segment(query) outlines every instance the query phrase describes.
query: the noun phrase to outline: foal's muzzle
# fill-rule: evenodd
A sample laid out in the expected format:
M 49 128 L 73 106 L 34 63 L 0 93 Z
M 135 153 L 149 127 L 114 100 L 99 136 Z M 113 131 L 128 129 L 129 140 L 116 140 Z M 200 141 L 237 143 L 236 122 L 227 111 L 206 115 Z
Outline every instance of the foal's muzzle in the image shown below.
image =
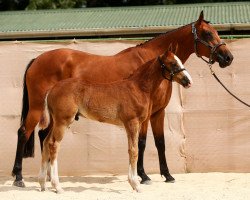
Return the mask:
M 188 88 L 191 87 L 192 83 L 191 84 L 190 78 L 189 80 L 186 76 L 181 79 L 181 83 L 184 88 Z

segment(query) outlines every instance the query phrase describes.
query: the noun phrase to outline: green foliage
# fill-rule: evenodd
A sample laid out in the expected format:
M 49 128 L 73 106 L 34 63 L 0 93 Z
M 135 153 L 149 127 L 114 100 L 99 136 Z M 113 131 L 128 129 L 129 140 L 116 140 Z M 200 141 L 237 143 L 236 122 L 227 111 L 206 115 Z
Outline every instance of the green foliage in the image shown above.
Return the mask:
M 70 8 L 77 8 L 85 6 L 86 0 L 30 0 L 30 2 L 28 6 L 27 7 L 28 10 L 48 9 L 55 9 L 59 8 L 63 9 Z

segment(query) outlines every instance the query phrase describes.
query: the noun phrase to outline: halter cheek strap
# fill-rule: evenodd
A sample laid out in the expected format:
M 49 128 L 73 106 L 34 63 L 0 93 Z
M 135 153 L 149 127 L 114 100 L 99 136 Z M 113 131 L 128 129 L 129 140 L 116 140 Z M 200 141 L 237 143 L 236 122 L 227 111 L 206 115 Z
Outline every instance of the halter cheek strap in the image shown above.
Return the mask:
M 161 57 L 158 57 L 158 60 L 161 66 L 162 72 L 162 76 L 166 79 L 170 81 L 173 81 L 173 77 L 177 74 L 187 69 L 183 68 L 176 70 L 178 71 L 173 71 L 170 69 L 168 69 L 164 62 L 159 58 Z M 168 72 L 170 76 L 170 78 L 166 77 L 165 74 L 167 72 Z
M 203 40 L 198 37 L 197 32 L 195 25 L 195 23 L 192 23 L 192 32 L 194 36 L 194 49 L 197 56 L 198 57 L 199 57 L 207 63 L 209 64 L 213 64 L 215 61 L 213 59 L 214 53 L 216 52 L 217 48 L 221 46 L 222 45 L 227 45 L 223 42 L 220 42 L 217 44 L 213 46 L 210 45 L 210 44 Z M 198 52 L 197 43 L 199 42 L 203 44 L 207 47 L 210 48 L 210 54 L 209 59 L 208 61 L 203 58 Z

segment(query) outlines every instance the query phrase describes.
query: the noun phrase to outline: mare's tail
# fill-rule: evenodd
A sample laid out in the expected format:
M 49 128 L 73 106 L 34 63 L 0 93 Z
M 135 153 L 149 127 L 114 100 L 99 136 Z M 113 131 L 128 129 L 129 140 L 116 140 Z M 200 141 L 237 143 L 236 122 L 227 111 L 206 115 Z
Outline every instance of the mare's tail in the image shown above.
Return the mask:
M 34 61 L 36 59 L 32 59 L 27 66 L 24 76 L 23 81 L 23 97 L 22 104 L 21 121 L 21 126 L 23 126 L 27 116 L 29 109 L 29 105 L 28 92 L 26 82 L 26 75 L 28 70 Z M 24 153 L 23 157 L 25 158 L 30 157 L 34 157 L 34 130 L 31 134 L 29 139 L 26 143 L 24 149 Z

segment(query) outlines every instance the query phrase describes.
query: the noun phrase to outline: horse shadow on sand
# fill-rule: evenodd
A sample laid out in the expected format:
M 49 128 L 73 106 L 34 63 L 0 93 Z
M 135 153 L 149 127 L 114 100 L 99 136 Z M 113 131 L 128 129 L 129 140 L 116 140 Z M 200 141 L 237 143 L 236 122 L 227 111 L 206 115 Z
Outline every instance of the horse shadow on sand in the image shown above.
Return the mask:
M 60 177 L 60 182 L 65 192 L 75 192 L 79 193 L 84 191 L 89 190 L 100 192 L 110 192 L 120 194 L 128 190 L 117 189 L 108 188 L 100 186 L 103 184 L 103 185 L 117 182 L 124 182 L 126 185 L 126 181 L 118 179 L 118 178 L 114 176 L 104 177 L 93 177 L 89 176 L 79 177 L 75 177 L 71 176 L 73 177 Z M 14 191 L 35 191 L 40 192 L 40 185 L 39 185 L 37 177 L 25 177 L 24 182 L 25 180 L 25 183 L 35 183 L 35 185 L 29 186 L 29 184 L 26 184 L 26 188 L 20 188 L 12 185 L 12 178 L 10 177 L 1 177 L 0 180 L 0 194 L 1 192 Z M 91 186 L 91 185 L 87 187 L 77 185 L 75 186 L 63 186 L 63 182 L 76 183 L 97 184 L 101 184 L 98 186 Z M 48 191 L 45 192 L 55 192 L 52 188 L 50 183 L 47 179 L 47 183 Z M 128 189 L 129 189 L 129 183 L 128 185 Z

